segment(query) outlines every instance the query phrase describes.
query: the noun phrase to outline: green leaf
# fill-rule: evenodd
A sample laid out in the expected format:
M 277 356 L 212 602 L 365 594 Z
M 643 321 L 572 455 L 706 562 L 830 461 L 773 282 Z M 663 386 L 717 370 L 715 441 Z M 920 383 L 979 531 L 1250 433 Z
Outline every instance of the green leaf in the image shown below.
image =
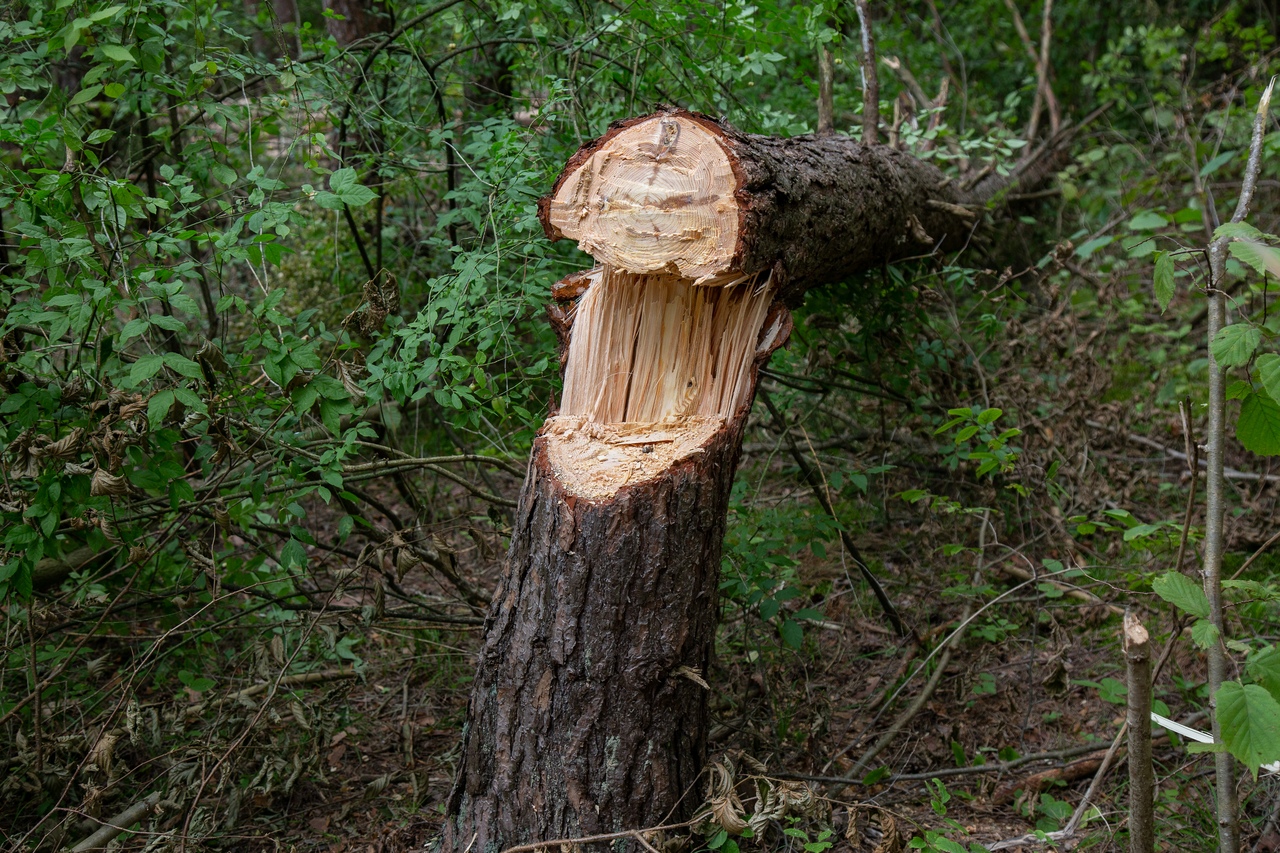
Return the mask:
M 1200 585 L 1179 572 L 1168 572 L 1152 581 L 1152 589 L 1156 594 L 1182 611 L 1206 620 L 1211 612 L 1208 599 Z
M 1248 767 L 1255 777 L 1259 766 L 1280 760 L 1280 703 L 1265 689 L 1258 685 L 1242 685 L 1238 682 L 1230 681 L 1222 684 L 1215 697 L 1216 712 L 1224 744 L 1233 755 Z
M 1206 650 L 1216 645 L 1220 638 L 1220 631 L 1213 623 L 1205 619 L 1199 619 L 1192 625 L 1191 632 L 1192 641 L 1198 648 Z
M 803 639 L 803 631 L 799 623 L 791 619 L 786 619 L 779 627 L 779 633 L 785 645 L 793 649 L 797 649 L 801 648 Z
M 1246 664 L 1246 669 L 1250 677 L 1280 701 L 1280 647 L 1272 645 L 1257 652 L 1248 658 Z
M 340 193 L 340 197 L 348 206 L 357 207 L 363 206 L 374 200 L 377 196 L 373 190 L 361 185 L 357 185 Z
M 280 551 L 279 562 L 285 569 L 296 567 L 305 567 L 307 562 L 307 557 L 305 549 L 299 541 L 291 538 L 285 544 Z
M 1236 434 L 1237 438 L 1246 449 L 1261 456 L 1269 456 L 1280 455 L 1280 404 L 1268 396 L 1251 393 L 1244 398 L 1237 423 Z
M 148 354 L 138 358 L 131 368 L 129 380 L 131 385 L 137 385 L 155 375 L 164 366 L 164 355 Z
M 211 167 L 211 174 L 214 179 L 226 186 L 231 186 L 237 181 L 237 174 L 235 170 L 223 163 L 215 162 Z
M 117 62 L 136 62 L 135 58 L 127 47 L 117 44 L 105 44 L 100 46 L 100 49 L 105 56 L 110 59 Z
M 164 418 L 168 413 L 175 399 L 174 391 L 170 390 L 164 390 L 153 396 L 148 402 L 147 412 L 149 424 L 153 430 L 160 427 Z
M 336 194 L 340 195 L 346 190 L 359 184 L 355 169 L 350 167 L 345 167 L 334 172 L 330 175 L 329 180 L 330 189 Z
M 1166 310 L 1174 295 L 1175 291 L 1174 275 L 1175 269 L 1171 255 L 1166 251 L 1156 252 L 1153 281 L 1156 300 L 1162 312 Z
M 1229 222 L 1221 225 L 1215 230 L 1213 236 L 1215 240 L 1225 238 L 1262 239 L 1265 235 L 1256 228 L 1244 222 Z
M 119 98 L 126 91 L 126 87 L 122 84 L 117 82 L 113 82 L 107 84 L 104 88 L 104 93 L 106 97 L 113 99 Z
M 359 184 L 355 169 L 348 167 L 334 172 L 329 179 L 330 188 L 334 194 L 338 196 L 342 202 L 354 207 L 363 206 L 376 198 L 376 194 L 371 190 Z M 322 201 L 318 193 L 317 201 L 322 206 L 330 206 Z
M 314 200 L 321 207 L 327 209 L 341 209 L 343 205 L 342 198 L 333 193 L 325 191 L 321 191 L 316 193 Z
M 121 11 L 125 9 L 125 5 L 115 5 L 90 13 L 88 17 L 89 21 L 97 23 L 107 20 L 115 16 Z
M 1202 178 L 1208 177 L 1215 173 L 1220 167 L 1228 162 L 1238 154 L 1238 150 L 1228 150 L 1221 153 L 1207 162 L 1201 169 L 1199 175 Z
M 1219 365 L 1225 368 L 1246 364 L 1260 342 L 1261 336 L 1258 328 L 1246 322 L 1226 326 L 1220 330 L 1211 343 L 1211 350 Z
M 1252 387 L 1249 382 L 1241 380 L 1235 380 L 1229 384 L 1224 395 L 1226 400 L 1245 399 L 1252 391 Z
M 1280 356 L 1272 353 L 1266 353 L 1258 357 L 1256 363 L 1261 383 L 1269 396 L 1275 401 L 1280 402 Z
M 196 676 L 187 670 L 179 670 L 178 676 L 184 685 L 195 692 L 204 692 L 212 688 L 216 684 L 213 680 L 206 677 Z
M 1270 275 L 1280 277 L 1280 250 L 1257 242 L 1249 241 L 1232 241 L 1228 247 L 1231 254 L 1240 261 L 1250 266 L 1261 275 L 1269 273 Z
M 166 353 L 163 357 L 166 365 L 180 374 L 188 378 L 201 379 L 203 376 L 201 369 L 196 362 L 177 353 Z
M 148 318 L 144 316 L 140 316 L 134 318 L 125 324 L 120 333 L 119 344 L 116 348 L 117 350 L 122 349 L 127 342 L 133 338 L 144 333 L 148 328 L 150 324 Z
M 74 106 L 85 103 L 98 95 L 104 87 L 100 84 L 96 84 L 82 89 L 69 101 L 69 106 Z
M 1137 215 L 1130 220 L 1127 227 L 1131 230 L 1152 230 L 1160 228 L 1168 224 L 1168 219 L 1164 216 L 1154 211 L 1148 211 Z

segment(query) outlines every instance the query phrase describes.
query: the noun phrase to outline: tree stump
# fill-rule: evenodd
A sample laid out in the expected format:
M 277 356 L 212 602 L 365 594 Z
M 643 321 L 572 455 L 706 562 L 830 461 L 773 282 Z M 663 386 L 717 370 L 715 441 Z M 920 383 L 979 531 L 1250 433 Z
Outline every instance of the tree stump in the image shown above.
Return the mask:
M 577 152 L 539 208 L 548 237 L 575 239 L 601 266 L 560 283 L 554 292 L 569 305 L 552 313 L 565 348 L 562 404 L 536 438 L 502 579 L 492 606 L 469 707 L 460 768 L 447 808 L 443 850 L 497 853 L 513 845 L 633 830 L 688 819 L 703 800 L 708 727 L 707 684 L 719 603 L 719 568 L 729 495 L 760 368 L 791 331 L 787 308 L 808 288 L 963 237 L 973 216 L 938 169 L 897 151 L 837 137 L 780 139 L 742 134 L 698 113 L 668 110 L 618 124 Z

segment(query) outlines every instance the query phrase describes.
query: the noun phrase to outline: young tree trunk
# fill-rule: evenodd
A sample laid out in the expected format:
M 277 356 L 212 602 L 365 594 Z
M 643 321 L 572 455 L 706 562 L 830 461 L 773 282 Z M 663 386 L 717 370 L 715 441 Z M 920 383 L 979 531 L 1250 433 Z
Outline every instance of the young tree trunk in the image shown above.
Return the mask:
M 572 311 L 551 312 L 565 349 L 562 405 L 536 438 L 502 580 L 492 605 L 468 711 L 461 762 L 446 813 L 443 853 L 497 853 L 513 845 L 641 829 L 689 818 L 705 797 L 701 773 L 707 750 L 707 675 L 717 617 L 720 556 L 730 491 L 760 366 L 790 333 L 789 303 L 808 288 L 963 237 L 975 216 L 960 204 L 968 200 L 935 168 L 903 153 L 838 137 L 779 139 L 741 134 L 697 113 L 669 110 L 619 124 L 577 153 L 539 207 L 548 236 L 573 238 L 603 266 L 560 283 L 555 296 L 577 301 Z

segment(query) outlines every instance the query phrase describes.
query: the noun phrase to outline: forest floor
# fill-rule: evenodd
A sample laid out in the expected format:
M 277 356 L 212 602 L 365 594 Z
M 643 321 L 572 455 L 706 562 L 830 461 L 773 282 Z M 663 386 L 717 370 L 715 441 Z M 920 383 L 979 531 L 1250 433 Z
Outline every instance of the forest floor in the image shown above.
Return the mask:
M 751 778 L 808 782 L 827 802 L 816 820 L 778 821 L 765 849 L 831 843 L 834 850 L 895 852 L 928 827 L 964 845 L 993 843 L 1062 827 L 1089 787 L 1123 721 L 1125 699 L 1119 637 L 1122 609 L 1132 606 L 1163 649 L 1174 617 L 1152 594 L 1131 595 L 1124 572 L 1152 571 L 1127 559 L 1119 536 L 1096 553 L 1038 542 L 1034 550 L 976 539 L 977 516 L 918 512 L 904 502 L 893 519 L 881 519 L 857 542 L 917 638 L 896 637 L 844 554 L 807 555 L 796 568 L 798 583 L 814 593 L 788 605 L 818 608 L 824 619 L 809 625 L 800 649 L 787 648 L 772 626 L 742 611 L 724 620 L 710 682 L 713 719 L 711 760 L 733 768 L 749 815 Z M 300 780 L 286 803 L 276 802 L 263 813 L 258 844 L 245 835 L 246 849 L 354 851 L 419 849 L 434 836 L 453 776 L 479 627 L 457 630 L 373 630 L 362 648 L 364 676 L 312 689 L 310 703 L 345 706 L 347 723 L 321 744 L 323 773 Z M 1128 495 L 1125 505 L 1135 518 L 1170 517 L 1189 480 L 1184 463 L 1112 428 L 1079 437 L 1096 459 L 1111 459 L 1094 501 L 1105 507 L 1108 493 Z M 1208 756 L 1188 754 L 1178 736 L 1156 740 L 1157 799 L 1163 849 L 1199 849 L 1212 826 L 1212 762 Z M 931 696 L 901 723 L 901 732 L 872 760 L 858 760 L 912 703 L 933 670 L 921 674 L 922 648 L 937 651 L 960 624 L 965 599 L 944 595 L 939 543 L 964 537 L 990 605 L 969 622 Z M 1082 827 L 1070 841 L 1048 849 L 1122 850 L 1128 783 L 1122 749 L 1090 800 Z M 1175 644 L 1155 692 L 1169 716 L 1203 728 L 1203 660 L 1187 639 Z M 1280 796 L 1280 785 L 1266 776 L 1240 781 L 1249 850 L 1280 851 L 1280 834 L 1260 829 Z M 479 546 L 458 556 L 469 581 L 493 589 L 502 555 Z M 1078 566 L 1106 565 L 1061 583 L 1026 580 L 1045 559 Z M 804 499 L 806 490 L 778 476 L 762 479 L 756 502 Z M 779 467 L 772 453 L 749 437 L 743 474 L 757 477 Z M 1257 546 L 1256 533 L 1243 523 L 1234 526 L 1233 547 L 1243 554 Z M 404 583 L 423 593 L 439 592 L 427 576 L 409 576 Z M 860 452 L 871 458 L 889 445 L 872 436 Z M 911 484 L 905 482 L 883 484 L 889 494 Z M 1242 499 L 1264 492 L 1246 483 Z

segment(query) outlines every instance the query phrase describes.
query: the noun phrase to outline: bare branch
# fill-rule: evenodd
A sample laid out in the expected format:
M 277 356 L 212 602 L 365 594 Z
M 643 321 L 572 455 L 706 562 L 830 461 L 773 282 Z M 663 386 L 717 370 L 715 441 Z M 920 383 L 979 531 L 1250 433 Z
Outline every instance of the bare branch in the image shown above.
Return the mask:
M 869 145 L 878 144 L 879 97 L 878 72 L 876 62 L 875 43 L 867 0 L 856 0 L 856 6 L 861 32 L 863 88 L 864 99 L 863 112 L 863 143 Z
M 833 59 L 829 46 L 823 45 L 819 49 L 819 92 L 817 108 L 817 125 L 816 134 L 820 136 L 831 135 L 834 131 L 833 80 Z

